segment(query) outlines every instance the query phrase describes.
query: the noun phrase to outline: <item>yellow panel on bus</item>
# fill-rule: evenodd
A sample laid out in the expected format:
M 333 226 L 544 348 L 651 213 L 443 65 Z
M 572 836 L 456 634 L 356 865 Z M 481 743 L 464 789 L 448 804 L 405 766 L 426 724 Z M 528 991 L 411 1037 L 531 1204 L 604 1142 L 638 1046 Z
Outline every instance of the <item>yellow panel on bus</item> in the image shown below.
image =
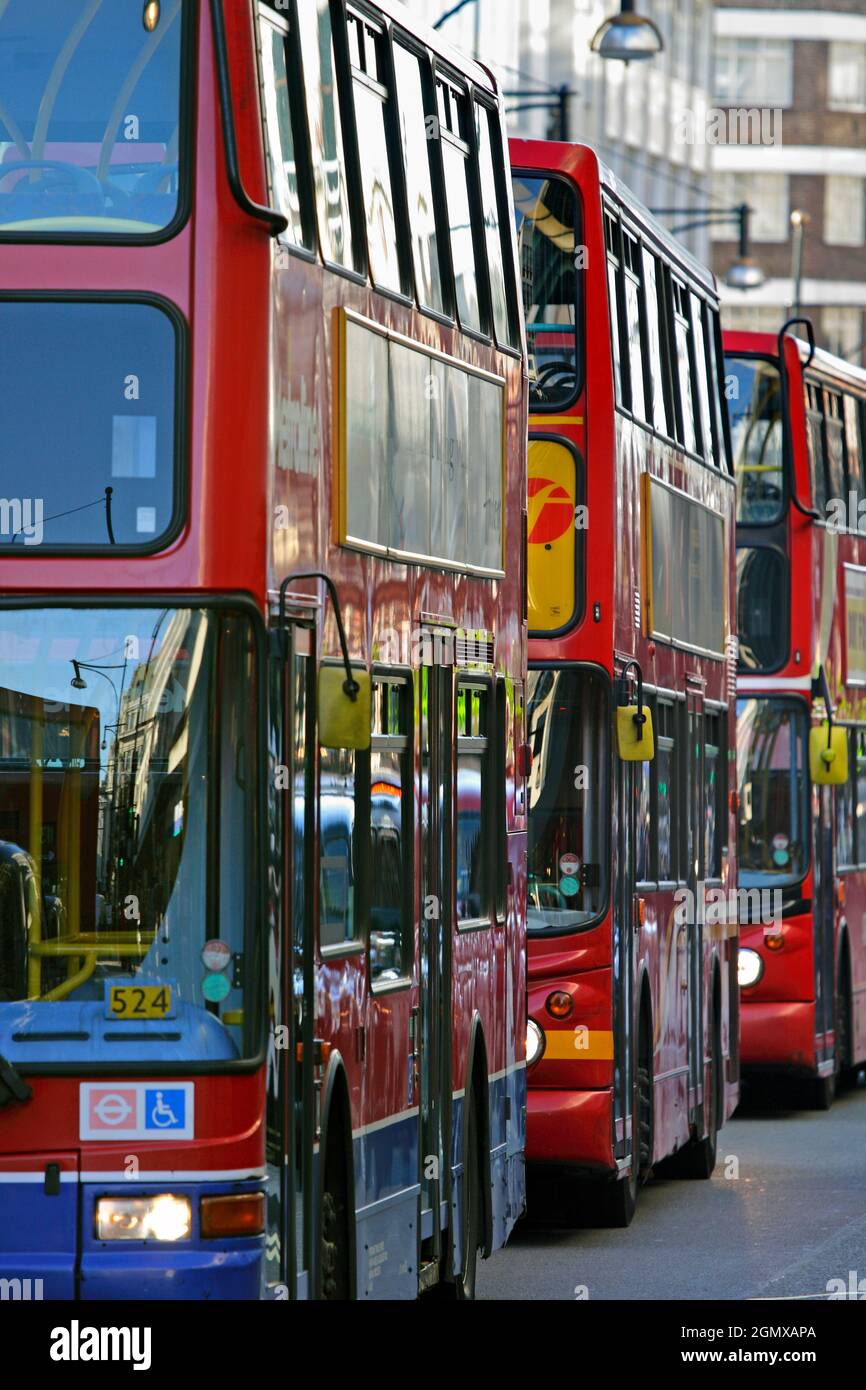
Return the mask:
M 528 459 L 528 500 L 527 551 L 528 615 L 530 631 L 556 631 L 567 625 L 574 614 L 576 600 L 575 581 L 575 543 L 576 468 L 574 455 L 566 445 L 552 440 L 529 440 Z

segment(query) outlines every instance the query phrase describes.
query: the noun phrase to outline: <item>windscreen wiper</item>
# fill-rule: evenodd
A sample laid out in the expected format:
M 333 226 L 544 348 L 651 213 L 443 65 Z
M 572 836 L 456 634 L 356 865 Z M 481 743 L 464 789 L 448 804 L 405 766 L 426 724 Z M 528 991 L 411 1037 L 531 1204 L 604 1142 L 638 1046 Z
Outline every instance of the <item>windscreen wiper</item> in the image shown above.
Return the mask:
M 0 1053 L 0 1107 L 16 1103 L 24 1103 L 32 1098 L 32 1089 L 4 1056 Z

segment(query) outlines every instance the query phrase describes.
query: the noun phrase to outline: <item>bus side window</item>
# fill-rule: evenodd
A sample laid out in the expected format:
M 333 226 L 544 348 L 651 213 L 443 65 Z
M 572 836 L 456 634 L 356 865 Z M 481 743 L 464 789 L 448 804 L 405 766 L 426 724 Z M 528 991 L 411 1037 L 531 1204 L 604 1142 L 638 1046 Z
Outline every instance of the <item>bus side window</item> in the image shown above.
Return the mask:
M 620 240 L 620 223 L 609 212 L 605 212 L 605 238 L 607 261 L 608 301 L 609 305 L 612 357 L 616 404 L 625 406 L 627 398 L 624 377 L 628 369 L 627 357 L 622 348 L 624 333 L 624 311 L 622 302 Z
M 407 678 L 390 677 L 375 680 L 373 688 L 370 775 L 369 957 L 371 982 L 392 981 L 410 974 L 414 876 L 413 870 L 414 780 L 412 749 L 412 686 Z
M 491 857 L 493 843 L 494 801 L 491 795 L 490 689 L 486 686 L 460 684 L 457 695 L 457 740 L 456 913 L 458 922 L 489 920 L 494 898 Z
M 634 416 L 642 421 L 648 421 L 651 415 L 648 405 L 649 399 L 649 385 L 645 381 L 645 362 L 647 354 L 647 341 L 646 318 L 644 311 L 641 266 L 641 250 L 639 242 L 623 230 L 623 273 L 626 335 L 629 363 L 630 408 Z
M 676 710 L 672 703 L 659 699 L 657 703 L 656 726 L 656 754 L 654 762 L 655 772 L 654 822 L 655 834 L 655 857 L 658 881 L 675 881 L 678 877 L 678 783 L 677 779 Z
M 667 389 L 664 349 L 665 338 L 663 313 L 659 293 L 658 262 L 653 252 L 643 247 L 643 262 L 646 312 L 648 332 L 648 359 L 652 384 L 652 422 L 658 432 L 669 437 L 673 435 L 673 428 L 668 424 L 669 394 Z
M 469 126 L 468 95 L 442 73 L 436 73 L 436 83 L 439 141 L 442 156 L 449 225 L 451 255 L 458 316 L 462 328 L 477 332 L 482 330 L 482 290 L 480 260 L 475 242 L 478 221 L 475 215 L 475 159 L 472 136 Z
M 350 216 L 350 200 L 344 144 L 340 91 L 338 87 L 336 62 L 329 0 L 305 0 L 297 9 L 315 192 L 319 240 L 324 260 L 332 265 L 349 269 L 358 269 L 358 257 Z
M 349 53 L 361 175 L 370 273 L 373 284 L 399 292 L 404 289 L 398 250 L 394 171 L 392 167 L 393 140 L 391 127 L 394 108 L 393 95 L 389 90 L 391 79 L 387 66 L 387 49 L 384 33 L 364 17 L 350 9 L 347 14 Z
M 849 750 L 849 774 L 847 783 L 836 787 L 836 817 L 837 861 L 839 868 L 856 865 L 857 859 L 855 804 L 857 769 L 857 730 L 848 730 Z
M 719 713 L 707 712 L 705 718 L 704 804 L 704 875 L 706 880 L 721 879 L 722 850 L 727 838 L 725 779 L 727 774 L 727 764 L 725 754 L 723 716 Z
M 844 427 L 841 398 L 836 392 L 825 390 L 824 395 L 824 414 L 825 446 L 828 498 L 845 500 L 845 490 Z
M 692 390 L 692 339 L 689 316 L 688 293 L 684 285 L 672 276 L 670 281 L 673 316 L 674 343 L 676 355 L 680 410 L 680 428 L 679 441 L 686 450 L 693 453 L 699 450 Z
M 703 302 L 693 293 L 690 297 L 691 303 L 692 335 L 696 374 L 696 393 L 699 404 L 699 408 L 704 457 L 709 464 L 719 466 L 719 451 L 715 428 L 715 422 L 712 416 L 712 380 L 708 368 L 708 359 L 705 328 L 705 307 Z
M 823 419 L 820 388 L 812 382 L 806 382 L 806 393 L 807 437 L 812 487 L 813 507 L 824 515 L 828 494 L 825 472 Z
M 475 102 L 475 119 L 484 230 L 491 300 L 492 326 L 499 346 L 515 346 L 519 342 L 509 220 L 503 186 L 502 140 L 498 114 L 481 103 Z
M 862 866 L 866 866 L 866 728 L 860 725 L 856 731 L 856 756 L 854 760 L 855 775 L 856 849 L 857 862 Z
M 407 198 L 416 296 L 420 307 L 441 314 L 446 312 L 443 285 L 444 274 L 440 261 L 440 246 L 444 240 L 444 229 L 437 231 L 437 203 L 434 196 L 432 164 L 435 142 L 428 137 L 428 123 L 436 118 L 426 111 L 422 68 L 425 60 L 396 41 L 392 48 L 399 113 L 399 123 Z
M 861 509 L 860 504 L 866 500 L 866 481 L 864 477 L 863 442 L 860 428 L 861 418 L 858 399 L 846 392 L 843 401 L 845 428 L 845 449 L 847 465 L 846 474 L 846 493 L 853 491 L 856 499 L 858 524 L 858 529 L 866 530 L 866 508 Z
M 306 161 L 306 139 L 297 37 L 282 17 L 260 7 L 258 32 L 261 99 L 269 180 L 274 204 L 288 219 L 289 227 L 280 235 L 293 245 L 311 250 L 315 245 L 314 217 L 312 207 L 310 176 Z

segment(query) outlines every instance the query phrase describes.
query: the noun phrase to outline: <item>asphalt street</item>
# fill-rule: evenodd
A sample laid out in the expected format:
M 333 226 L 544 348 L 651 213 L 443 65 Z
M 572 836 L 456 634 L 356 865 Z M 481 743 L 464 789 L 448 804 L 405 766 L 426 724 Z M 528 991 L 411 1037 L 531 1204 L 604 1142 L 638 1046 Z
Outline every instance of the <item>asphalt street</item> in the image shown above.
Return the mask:
M 829 1113 L 788 1109 L 785 1100 L 770 1096 L 754 1097 L 720 1133 L 718 1166 L 710 1181 L 649 1180 L 640 1192 L 637 1212 L 630 1228 L 623 1230 L 593 1228 L 591 1203 L 568 1222 L 562 1213 L 571 1209 L 568 1191 L 542 1191 L 530 1175 L 529 1212 L 505 1249 L 479 1267 L 477 1297 L 482 1300 L 667 1299 L 827 1299 L 840 1280 L 853 1291 L 862 1279 L 861 1297 L 866 1298 L 866 1092 L 862 1073 L 856 1088 L 839 1096 Z

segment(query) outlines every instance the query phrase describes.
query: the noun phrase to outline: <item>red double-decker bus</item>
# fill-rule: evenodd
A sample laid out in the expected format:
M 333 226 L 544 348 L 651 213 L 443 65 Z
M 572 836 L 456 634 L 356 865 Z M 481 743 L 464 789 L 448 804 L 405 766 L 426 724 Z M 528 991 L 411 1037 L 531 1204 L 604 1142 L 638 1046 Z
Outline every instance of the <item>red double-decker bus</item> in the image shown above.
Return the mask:
M 754 901 L 740 939 L 742 1066 L 757 1077 L 792 1080 L 805 1103 L 828 1108 L 837 1086 L 866 1055 L 866 634 L 866 372 L 816 350 L 810 321 L 794 319 L 773 334 L 725 333 L 726 373 L 738 492 L 737 539 L 740 669 L 738 681 L 739 879 Z M 788 331 L 799 326 L 808 341 Z
M 669 236 L 585 146 L 510 142 L 530 369 L 528 570 L 530 646 L 527 727 L 533 757 L 529 787 L 528 943 L 528 1160 L 542 1172 L 604 1181 L 597 1206 L 614 1225 L 631 1222 L 641 1178 L 664 1159 L 670 1172 L 708 1176 L 715 1165 L 717 1132 L 738 1099 L 736 917 L 723 909 L 735 887 L 734 836 L 734 489 L 723 400 L 717 298 L 713 278 Z
M 0 524 L 0 1263 L 3 1280 L 38 1281 L 44 1298 L 406 1298 L 428 1289 L 471 1298 L 478 1256 L 502 1246 L 524 1206 L 525 1002 L 524 570 L 526 378 L 507 157 L 498 92 L 489 75 L 423 31 L 392 1 L 9 0 L 0 7 L 0 407 L 4 487 Z

